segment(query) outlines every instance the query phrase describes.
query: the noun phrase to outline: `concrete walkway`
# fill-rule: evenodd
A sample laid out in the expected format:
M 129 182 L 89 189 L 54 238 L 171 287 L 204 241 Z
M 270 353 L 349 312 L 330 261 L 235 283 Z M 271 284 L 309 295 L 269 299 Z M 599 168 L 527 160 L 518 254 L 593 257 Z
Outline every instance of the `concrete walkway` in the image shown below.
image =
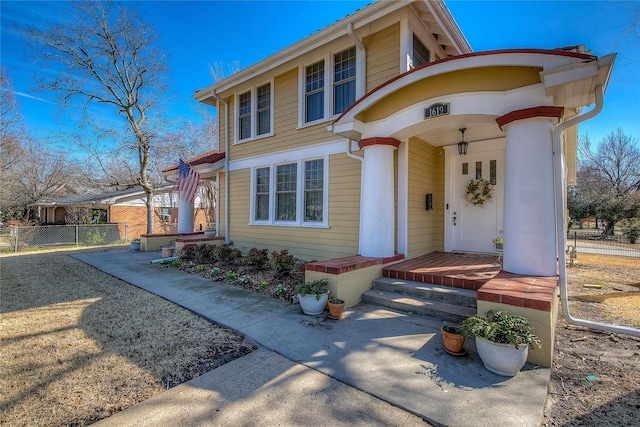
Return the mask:
M 132 253 L 127 250 L 116 250 L 108 252 L 76 254 L 77 258 L 107 273 L 194 311 L 216 323 L 244 335 L 262 348 L 100 422 L 104 425 L 383 425 L 405 426 L 424 425 L 423 419 L 434 425 L 457 426 L 541 426 L 551 370 L 528 365 L 516 378 L 501 377 L 486 370 L 477 356 L 473 340 L 466 341 L 467 356 L 458 358 L 445 354 L 439 331 L 441 321 L 364 304 L 346 310 L 342 320 L 336 321 L 320 316 L 305 316 L 298 306 L 228 285 L 167 268 L 149 261 L 160 257 L 160 252 Z

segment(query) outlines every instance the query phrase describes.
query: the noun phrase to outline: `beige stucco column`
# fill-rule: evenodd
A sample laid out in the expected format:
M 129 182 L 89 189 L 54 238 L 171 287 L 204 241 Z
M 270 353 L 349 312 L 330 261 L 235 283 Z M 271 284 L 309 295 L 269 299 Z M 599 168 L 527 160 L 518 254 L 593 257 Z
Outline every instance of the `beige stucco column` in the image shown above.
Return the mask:
M 360 141 L 359 146 L 364 152 L 361 182 L 360 231 L 359 251 L 361 255 L 375 257 L 388 257 L 394 255 L 394 226 L 395 222 L 394 197 L 394 173 L 393 152 L 400 145 L 400 141 L 392 138 L 368 138 Z
M 539 276 L 557 276 L 556 253 L 555 216 L 552 150 L 552 126 L 563 114 L 563 107 L 548 107 L 544 106 L 515 111 L 496 119 L 497 123 L 506 133 L 505 191 L 504 204 L 504 258 L 503 269 L 508 272 Z

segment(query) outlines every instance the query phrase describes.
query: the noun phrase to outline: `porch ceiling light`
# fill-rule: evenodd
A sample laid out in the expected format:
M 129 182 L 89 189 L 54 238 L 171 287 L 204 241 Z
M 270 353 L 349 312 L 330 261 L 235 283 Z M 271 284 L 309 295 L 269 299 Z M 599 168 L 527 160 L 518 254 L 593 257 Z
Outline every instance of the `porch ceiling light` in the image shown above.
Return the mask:
M 459 130 L 461 133 L 461 141 L 457 144 L 458 148 L 458 151 L 459 155 L 463 156 L 467 154 L 468 146 L 468 142 L 464 141 L 464 133 L 466 130 L 466 128 L 460 128 Z

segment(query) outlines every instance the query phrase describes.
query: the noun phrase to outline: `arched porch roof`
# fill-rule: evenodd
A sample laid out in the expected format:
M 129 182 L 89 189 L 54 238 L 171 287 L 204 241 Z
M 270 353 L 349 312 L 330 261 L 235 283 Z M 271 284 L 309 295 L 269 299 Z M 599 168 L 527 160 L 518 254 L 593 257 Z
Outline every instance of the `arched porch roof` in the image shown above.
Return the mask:
M 594 90 L 596 85 L 606 86 L 615 55 L 599 58 L 592 55 L 566 50 L 516 49 L 472 53 L 443 59 L 412 70 L 396 77 L 374 89 L 358 100 L 329 126 L 329 131 L 357 141 L 363 138 L 376 137 L 392 137 L 401 140 L 413 135 L 441 146 L 451 144 L 459 137 L 457 128 L 473 125 L 475 139 L 487 139 L 503 135 L 494 119 L 515 110 L 540 106 L 560 106 L 574 110 L 591 104 L 595 100 Z M 425 120 L 424 109 L 436 102 L 449 103 L 451 113 L 436 118 Z

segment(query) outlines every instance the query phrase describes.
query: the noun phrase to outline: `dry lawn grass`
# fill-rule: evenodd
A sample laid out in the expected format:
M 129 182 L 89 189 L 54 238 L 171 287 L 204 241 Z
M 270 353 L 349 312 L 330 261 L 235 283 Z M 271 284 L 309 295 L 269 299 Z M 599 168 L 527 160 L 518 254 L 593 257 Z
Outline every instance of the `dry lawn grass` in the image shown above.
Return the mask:
M 0 340 L 0 423 L 7 425 L 26 425 L 59 426 L 89 424 L 158 394 L 167 388 L 188 380 L 251 351 L 253 345 L 231 331 L 218 327 L 188 311 L 103 273 L 69 256 L 68 251 L 1 257 Z
M 628 335 L 617 334 L 571 325 L 560 318 L 556 328 L 556 340 L 547 411 L 546 410 L 544 426 L 625 426 L 638 425 L 638 415 L 640 411 L 640 338 Z M 569 306 L 571 315 L 577 318 L 640 328 L 640 259 L 581 254 L 574 267 L 568 268 L 568 276 L 570 301 Z M 600 288 L 584 287 L 585 284 L 602 286 Z

